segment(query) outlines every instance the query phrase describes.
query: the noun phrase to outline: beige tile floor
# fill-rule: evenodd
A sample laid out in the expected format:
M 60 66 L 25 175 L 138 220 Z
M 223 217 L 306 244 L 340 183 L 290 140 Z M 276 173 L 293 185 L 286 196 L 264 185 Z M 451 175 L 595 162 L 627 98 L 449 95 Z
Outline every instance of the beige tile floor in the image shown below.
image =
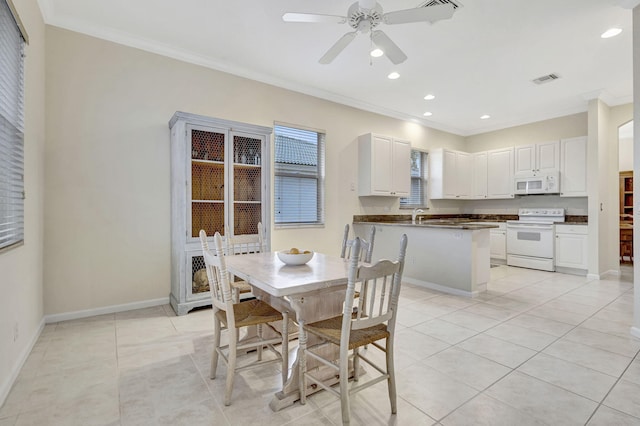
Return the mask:
M 633 313 L 632 271 L 627 268 L 621 277 L 590 281 L 583 277 L 500 266 L 491 270 L 492 278 L 486 293 L 475 299 L 456 297 L 407 285 L 402 288 L 396 343 L 398 414 L 391 416 L 384 382 L 355 395 L 352 406 L 353 425 L 640 425 L 640 341 L 629 336 Z M 220 401 L 225 380 L 208 380 L 208 371 L 211 352 L 211 310 L 200 310 L 181 317 L 175 316 L 169 305 L 47 325 L 0 412 L 0 426 L 36 425 L 340 425 L 339 402 L 324 391 L 309 398 L 305 407 L 297 404 L 275 413 L 267 407 L 272 394 L 278 390 L 280 375 L 276 367 L 246 371 L 237 375 L 232 406 L 224 407 Z M 225 378 L 225 367 L 219 367 L 219 378 Z

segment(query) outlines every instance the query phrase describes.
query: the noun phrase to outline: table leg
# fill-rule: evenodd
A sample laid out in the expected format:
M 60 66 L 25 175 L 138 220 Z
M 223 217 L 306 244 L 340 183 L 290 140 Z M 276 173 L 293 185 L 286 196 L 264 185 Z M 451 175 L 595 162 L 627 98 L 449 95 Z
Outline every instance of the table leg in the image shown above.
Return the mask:
M 312 359 L 307 360 L 301 356 L 303 348 L 308 344 L 315 344 L 319 340 L 314 336 L 308 336 L 301 325 L 306 323 L 328 318 L 341 314 L 346 290 L 342 289 L 333 292 L 301 297 L 288 297 L 289 304 L 295 313 L 299 327 L 299 345 L 294 363 L 287 381 L 284 386 L 282 391 L 276 393 L 269 405 L 274 412 L 291 405 L 300 399 L 301 380 L 299 372 L 300 362 L 307 362 L 307 371 L 317 369 L 314 375 L 321 378 L 329 386 L 339 382 L 335 371 L 316 360 Z M 339 359 L 339 348 L 331 343 L 320 347 L 317 351 L 328 357 Z M 309 382 L 305 393 L 307 396 L 323 389 Z

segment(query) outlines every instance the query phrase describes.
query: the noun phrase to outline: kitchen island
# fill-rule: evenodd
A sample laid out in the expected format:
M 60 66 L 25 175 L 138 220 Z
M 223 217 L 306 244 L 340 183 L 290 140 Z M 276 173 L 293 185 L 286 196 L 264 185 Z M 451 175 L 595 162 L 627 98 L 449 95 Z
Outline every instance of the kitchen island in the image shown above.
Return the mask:
M 403 278 L 405 282 L 453 294 L 473 297 L 486 290 L 486 286 L 490 276 L 490 229 L 499 226 L 488 224 L 476 224 L 463 221 L 437 219 L 423 221 L 422 223 L 402 222 L 353 222 L 354 233 L 362 238 L 367 235 L 371 225 L 376 226 L 376 230 L 373 259 L 383 258 L 396 259 L 401 234 L 408 234 L 408 243 Z

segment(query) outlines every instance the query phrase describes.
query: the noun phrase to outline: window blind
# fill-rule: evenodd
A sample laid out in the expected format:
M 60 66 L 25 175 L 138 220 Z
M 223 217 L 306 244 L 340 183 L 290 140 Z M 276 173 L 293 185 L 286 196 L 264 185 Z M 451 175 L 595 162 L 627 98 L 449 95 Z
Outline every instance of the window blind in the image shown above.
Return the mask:
M 0 0 L 0 250 L 19 244 L 24 240 L 24 101 L 24 42 L 19 28 L 6 1 Z
M 425 207 L 427 202 L 426 195 L 428 170 L 427 169 L 427 153 L 416 150 L 411 150 L 411 178 L 410 197 L 400 198 L 400 207 Z
M 319 132 L 284 126 L 276 125 L 274 131 L 275 138 L 274 185 L 274 220 L 276 225 L 311 224 L 324 224 L 324 134 Z

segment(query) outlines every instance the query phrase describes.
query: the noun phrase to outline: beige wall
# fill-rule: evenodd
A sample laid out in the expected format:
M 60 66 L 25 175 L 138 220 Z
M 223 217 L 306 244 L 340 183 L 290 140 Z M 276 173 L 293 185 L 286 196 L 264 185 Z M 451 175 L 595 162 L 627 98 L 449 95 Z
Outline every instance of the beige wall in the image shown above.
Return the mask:
M 475 152 L 513 146 L 543 142 L 587 135 L 587 113 L 581 113 L 523 125 L 466 137 L 466 151 Z M 569 215 L 588 215 L 587 197 L 560 197 L 556 195 L 542 195 L 540 196 L 518 197 L 514 199 L 496 200 L 478 200 L 467 202 L 464 208 L 464 213 L 485 214 L 517 214 L 518 208 L 553 207 L 563 207 Z
M 474 152 L 501 148 L 507 146 L 515 146 L 582 136 L 587 136 L 587 112 L 522 125 L 486 133 L 471 136 L 466 139 L 466 144 L 468 152 Z
M 43 155 L 45 134 L 44 117 L 44 65 L 45 51 L 44 26 L 36 0 L 12 0 L 29 36 L 30 44 L 26 49 L 25 68 L 25 135 L 24 139 L 25 155 L 25 241 L 23 246 L 0 254 L 0 288 L 2 292 L 0 299 L 0 406 L 6 396 L 21 364 L 28 354 L 42 324 L 43 314 L 42 294 L 43 198 Z M 18 325 L 18 338 L 14 342 L 14 328 Z
M 168 297 L 170 284 L 170 170 L 168 121 L 176 110 L 267 126 L 277 121 L 325 130 L 327 135 L 326 162 L 326 225 L 323 229 L 277 230 L 272 231 L 272 249 L 305 244 L 321 251 L 337 253 L 344 224 L 350 222 L 354 213 L 398 212 L 398 199 L 380 200 L 359 199 L 349 184 L 357 183 L 356 138 L 363 133 L 376 132 L 410 140 L 415 146 L 423 148 L 446 146 L 459 149 L 464 146 L 464 138 L 286 90 L 53 27 L 47 27 L 47 125 L 45 249 L 45 314 L 55 314 Z

